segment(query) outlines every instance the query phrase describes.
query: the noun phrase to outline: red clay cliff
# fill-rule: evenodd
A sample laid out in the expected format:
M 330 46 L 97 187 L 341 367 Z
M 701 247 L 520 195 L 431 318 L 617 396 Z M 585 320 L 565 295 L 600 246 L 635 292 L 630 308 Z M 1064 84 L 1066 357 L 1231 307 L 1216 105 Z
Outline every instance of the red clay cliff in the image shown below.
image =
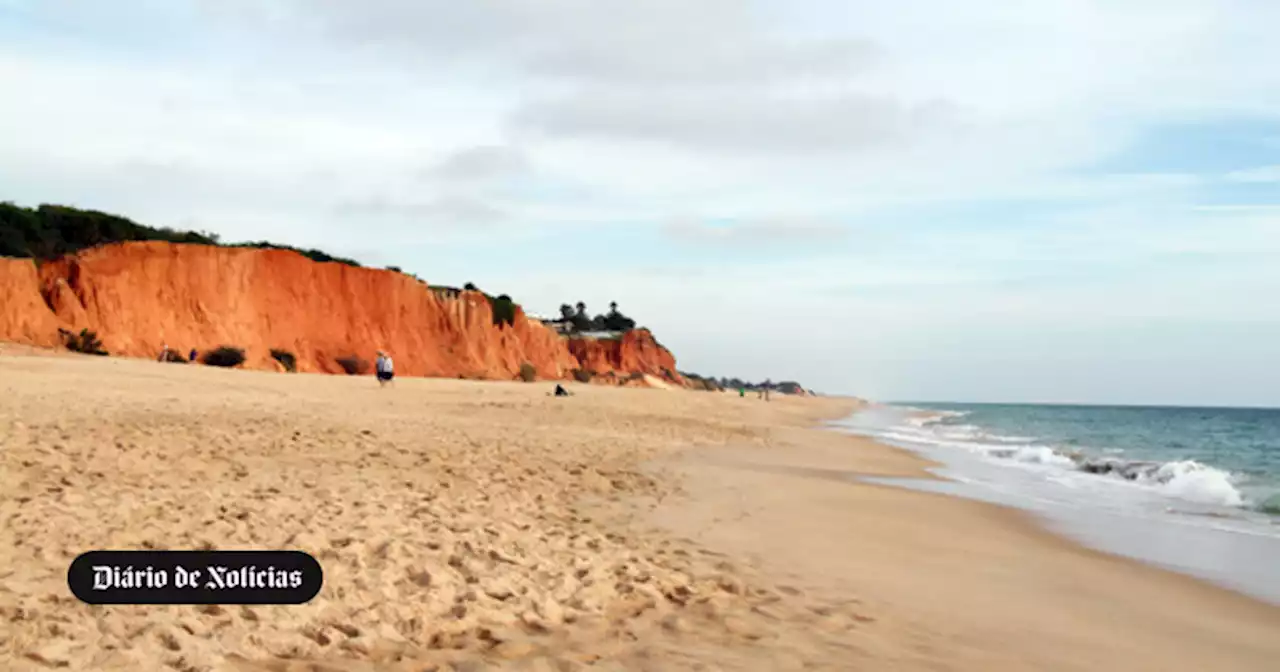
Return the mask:
M 567 342 L 569 351 L 580 364 L 581 369 L 599 375 L 606 375 L 610 373 L 637 373 L 653 375 L 672 381 L 679 381 L 674 356 L 656 341 L 647 330 L 634 330 L 622 334 L 616 338 L 574 338 Z
M 145 242 L 129 242 L 98 247 L 36 266 L 31 259 L 0 259 L 0 340 L 49 347 L 59 344 L 58 329 L 93 329 L 111 355 L 155 358 L 165 345 L 181 353 L 227 345 L 245 350 L 245 368 L 277 369 L 269 351 L 274 347 L 294 353 L 299 372 L 343 373 L 336 359 L 354 355 L 370 360 L 377 349 L 389 350 L 401 375 L 509 380 L 517 375 L 522 363 L 529 362 L 543 379 L 567 379 L 576 368 L 624 377 L 640 372 L 678 381 L 674 357 L 645 330 L 630 331 L 617 340 L 566 339 L 517 308 L 513 324 L 495 325 L 488 299 L 481 292 L 464 291 L 452 297 L 438 293 L 416 279 L 398 272 L 311 261 L 293 251 Z

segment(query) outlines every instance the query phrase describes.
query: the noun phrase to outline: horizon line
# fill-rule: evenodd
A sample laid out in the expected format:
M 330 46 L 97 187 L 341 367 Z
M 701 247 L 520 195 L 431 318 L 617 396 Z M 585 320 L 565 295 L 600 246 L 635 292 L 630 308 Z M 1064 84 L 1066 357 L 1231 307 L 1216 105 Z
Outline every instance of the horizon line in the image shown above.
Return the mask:
M 979 402 L 967 401 L 917 400 L 895 400 L 878 402 L 886 405 L 939 404 L 978 406 L 1050 406 L 1096 408 L 1112 407 L 1117 408 L 1130 408 L 1204 410 L 1255 410 L 1280 411 L 1280 406 L 1213 404 L 1121 403 L 1079 402 L 1009 401 L 985 401 Z

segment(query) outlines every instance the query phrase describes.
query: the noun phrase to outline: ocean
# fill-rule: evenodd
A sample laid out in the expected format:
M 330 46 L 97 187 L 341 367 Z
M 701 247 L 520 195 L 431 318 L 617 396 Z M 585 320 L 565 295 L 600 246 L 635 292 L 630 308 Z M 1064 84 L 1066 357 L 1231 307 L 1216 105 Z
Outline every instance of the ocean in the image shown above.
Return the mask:
M 892 480 L 899 484 L 995 502 L 1035 512 L 1052 528 L 1095 547 L 1203 578 L 1280 604 L 1280 409 L 1186 408 L 1165 407 L 904 403 L 874 406 L 836 424 L 840 428 L 917 452 L 944 465 L 939 471 L 950 483 Z

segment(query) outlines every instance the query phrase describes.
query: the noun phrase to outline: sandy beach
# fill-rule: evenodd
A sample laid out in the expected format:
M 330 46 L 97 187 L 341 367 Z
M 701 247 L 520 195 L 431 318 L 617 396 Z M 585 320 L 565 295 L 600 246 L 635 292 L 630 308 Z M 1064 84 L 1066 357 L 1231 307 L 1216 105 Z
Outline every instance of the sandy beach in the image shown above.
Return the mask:
M 371 378 L 240 371 L 112 358 L 37 355 L 10 347 L 0 351 L 0 666 L 14 670 L 646 670 L 1272 670 L 1280 656 L 1280 609 L 1199 581 L 1088 550 L 1044 532 L 1024 515 L 988 504 L 858 482 L 858 475 L 922 476 L 927 463 L 903 451 L 812 427 L 851 412 L 852 399 L 775 397 L 768 404 L 749 395 L 571 385 L 572 398 L 551 398 L 552 385 L 405 378 L 382 390 Z M 318 598 L 303 606 L 89 606 L 67 591 L 66 567 L 79 553 L 96 549 L 299 549 L 317 557 L 326 582 Z

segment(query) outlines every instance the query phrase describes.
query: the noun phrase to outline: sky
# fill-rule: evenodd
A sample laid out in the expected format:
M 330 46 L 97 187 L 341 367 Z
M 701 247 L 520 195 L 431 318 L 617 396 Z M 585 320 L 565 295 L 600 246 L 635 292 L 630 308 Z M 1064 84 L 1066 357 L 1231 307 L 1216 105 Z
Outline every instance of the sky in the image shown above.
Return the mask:
M 114 212 L 148 225 L 214 231 L 227 240 L 270 240 L 406 269 L 435 284 L 475 283 L 545 316 L 577 300 L 602 313 L 612 300 L 674 352 L 681 369 L 707 375 L 796 381 L 822 392 L 901 400 L 1280 406 L 1280 40 L 1280 3 L 1263 0 L 1039 0 L 1033 3 L 837 0 L 469 0 L 0 0 L 0 198 L 24 205 L 55 203 Z

